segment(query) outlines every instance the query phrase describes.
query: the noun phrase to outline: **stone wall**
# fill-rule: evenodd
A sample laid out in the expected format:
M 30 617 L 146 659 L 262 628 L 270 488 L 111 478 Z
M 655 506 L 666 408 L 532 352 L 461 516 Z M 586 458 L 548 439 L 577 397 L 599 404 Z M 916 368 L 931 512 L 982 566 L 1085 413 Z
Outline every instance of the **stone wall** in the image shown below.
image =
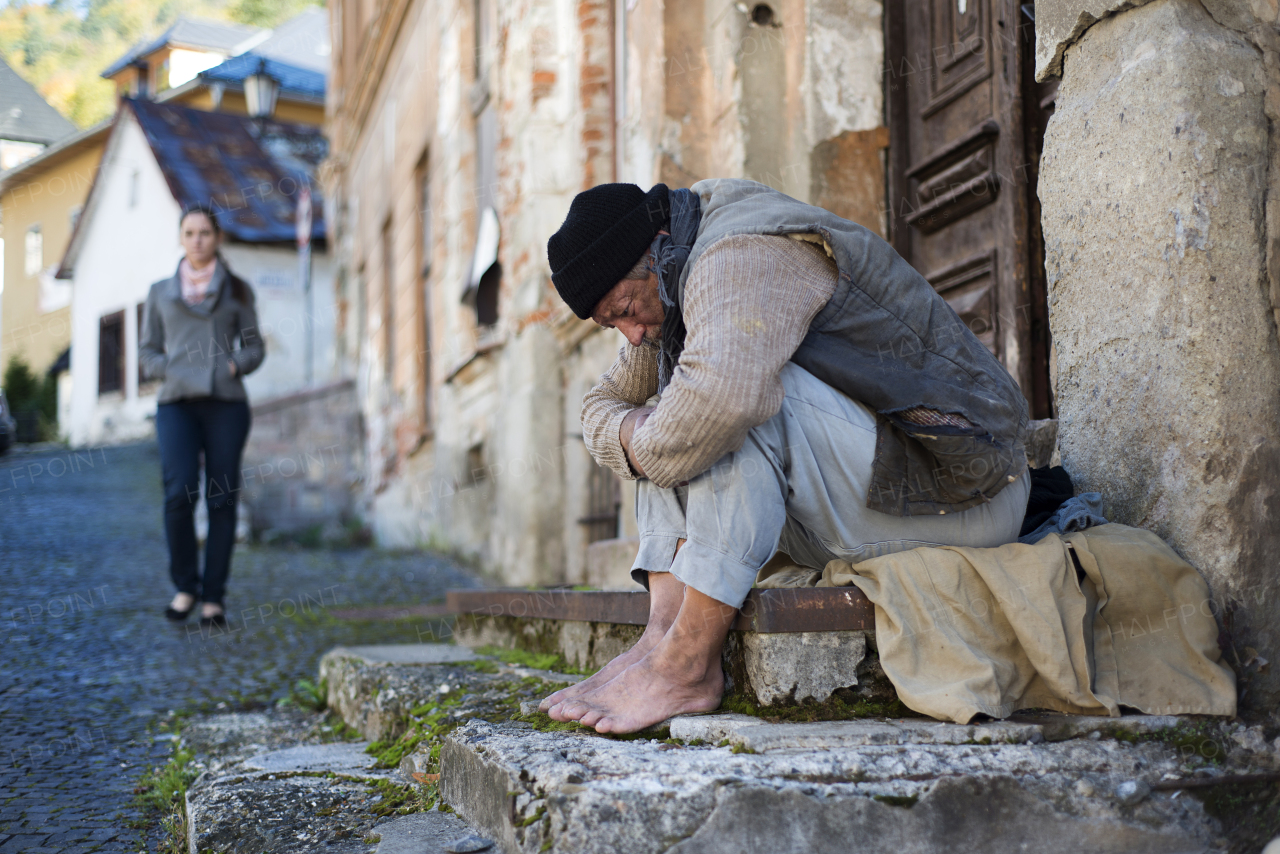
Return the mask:
M 1275 319 L 1280 247 L 1276 122 L 1280 109 L 1275 0 L 1154 0 L 1144 3 L 1097 0 L 1061 0 L 1037 4 L 1038 67 L 1042 77 L 1061 71 L 1062 82 L 1045 142 L 1040 184 L 1052 333 L 1056 347 L 1060 453 L 1079 490 L 1103 492 L 1109 519 L 1154 530 L 1206 574 L 1234 648 L 1227 656 L 1243 679 L 1243 706 L 1275 710 L 1280 692 L 1275 668 L 1260 665 L 1280 657 L 1280 345 Z
M 355 495 L 360 483 L 362 436 L 354 382 L 346 380 L 308 391 L 256 403 L 252 410 L 252 427 L 242 461 L 243 492 L 256 534 L 271 536 L 277 533 L 298 533 L 310 528 L 328 528 L 335 539 L 340 527 L 354 521 Z
M 336 39 L 328 109 L 331 150 L 327 184 L 339 285 L 340 361 L 356 382 L 365 429 L 361 504 L 381 545 L 431 545 L 465 555 L 515 585 L 582 582 L 586 577 L 588 482 L 594 466 L 581 441 L 580 400 L 615 356 L 622 337 L 574 317 L 554 294 L 544 248 L 577 192 L 608 181 L 685 186 L 706 177 L 751 177 L 883 231 L 881 3 L 876 0 L 778 0 L 766 5 L 548 0 L 335 0 L 329 7 Z M 498 323 L 483 328 L 463 295 L 477 241 L 481 206 L 491 203 L 498 215 L 502 272 Z M 492 182 L 482 181 L 484 103 L 496 127 Z M 634 487 L 623 487 L 620 536 L 633 535 Z M 492 15 L 481 70 L 475 14 L 485 7 Z

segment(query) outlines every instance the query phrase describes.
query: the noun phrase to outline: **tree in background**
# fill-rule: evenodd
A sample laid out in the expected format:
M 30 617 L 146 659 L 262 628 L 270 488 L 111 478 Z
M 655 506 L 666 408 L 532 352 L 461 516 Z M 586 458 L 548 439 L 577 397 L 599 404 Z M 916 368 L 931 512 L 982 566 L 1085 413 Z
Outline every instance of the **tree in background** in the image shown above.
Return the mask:
M 82 129 L 109 117 L 115 110 L 114 85 L 99 74 L 141 40 L 156 37 L 181 15 L 231 21 L 270 28 L 315 4 L 312 0 L 52 0 L 46 3 L 29 0 L 12 0 L 0 9 L 0 57 L 33 86 L 53 106 Z
M 23 357 L 19 355 L 12 358 L 4 371 L 3 382 L 0 386 L 4 391 L 15 418 L 22 424 L 25 419 L 34 419 L 36 426 L 36 434 L 41 439 L 52 439 L 57 437 L 57 376 L 47 375 L 43 379 L 31 370 Z
M 272 28 L 313 6 L 326 4 L 312 0 L 235 0 L 228 10 L 228 17 L 232 20 L 240 23 L 267 28 Z

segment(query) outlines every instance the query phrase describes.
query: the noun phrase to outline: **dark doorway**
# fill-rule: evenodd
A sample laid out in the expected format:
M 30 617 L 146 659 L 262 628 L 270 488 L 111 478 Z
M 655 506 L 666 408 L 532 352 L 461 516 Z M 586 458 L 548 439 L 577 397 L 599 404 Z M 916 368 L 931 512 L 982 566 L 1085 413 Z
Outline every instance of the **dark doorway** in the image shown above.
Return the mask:
M 1005 0 L 902 0 L 885 4 L 886 52 L 885 96 L 890 134 L 888 190 L 890 240 L 896 250 L 925 276 L 977 336 L 1005 365 L 1027 396 L 1033 418 L 1053 417 L 1043 242 L 1040 234 L 1036 182 L 1040 148 L 1054 93 L 1033 82 L 1034 5 Z

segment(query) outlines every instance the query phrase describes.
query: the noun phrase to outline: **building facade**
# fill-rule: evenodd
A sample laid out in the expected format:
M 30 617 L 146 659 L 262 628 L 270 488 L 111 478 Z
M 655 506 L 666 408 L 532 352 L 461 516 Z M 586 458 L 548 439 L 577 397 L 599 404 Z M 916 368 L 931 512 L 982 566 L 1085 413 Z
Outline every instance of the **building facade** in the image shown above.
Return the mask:
M 71 284 L 56 278 L 56 273 L 94 179 L 110 124 L 105 123 L 75 134 L 43 150 L 39 155 L 0 175 L 0 213 L 5 241 L 2 302 L 0 309 L 0 374 L 12 359 L 20 356 L 35 372 L 47 371 L 71 342 L 70 310 Z
M 609 180 L 685 187 L 704 177 L 748 177 L 831 208 L 883 234 L 887 228 L 884 194 L 883 28 L 879 3 L 860 0 L 737 7 L 639 2 L 341 1 L 331 5 L 334 67 L 329 92 L 331 233 L 339 283 L 339 355 L 356 377 L 366 426 L 365 510 L 383 544 L 434 544 L 472 556 L 513 584 L 602 582 L 587 569 L 587 544 L 634 534 L 633 489 L 595 465 L 582 444 L 579 415 L 581 397 L 613 359 L 623 339 L 573 316 L 560 302 L 549 280 L 544 247 L 577 192 Z
M 199 202 L 217 209 L 224 236 L 221 254 L 230 268 L 253 287 L 268 358 L 244 383 L 252 401 L 260 401 L 300 392 L 339 380 L 333 349 L 332 267 L 322 242 L 312 252 L 308 285 L 294 244 L 296 195 L 326 151 L 323 138 L 316 128 L 127 99 L 115 119 L 101 165 L 58 276 L 70 282 L 73 291 L 69 421 L 60 427 L 74 445 L 112 443 L 152 435 L 158 385 L 138 369 L 138 333 L 150 284 L 175 274 L 179 260 L 178 225 L 182 208 Z M 312 231 L 322 240 L 325 232 L 319 193 Z

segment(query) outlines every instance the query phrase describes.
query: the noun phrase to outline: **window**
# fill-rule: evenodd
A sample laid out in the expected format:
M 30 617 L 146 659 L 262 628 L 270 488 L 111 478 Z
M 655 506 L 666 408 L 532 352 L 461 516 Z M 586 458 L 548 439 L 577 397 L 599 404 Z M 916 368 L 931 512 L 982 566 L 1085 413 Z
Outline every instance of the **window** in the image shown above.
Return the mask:
M 42 230 L 40 224 L 35 224 L 28 229 L 25 236 L 25 256 L 24 269 L 25 275 L 29 277 L 38 275 L 44 266 L 43 253 L 43 239 Z
M 154 89 L 157 94 L 170 88 L 170 58 L 167 57 L 161 61 L 156 70 L 156 81 Z
M 477 324 L 482 327 L 489 327 L 495 325 L 499 318 L 499 294 L 502 276 L 502 268 L 500 262 L 494 262 L 482 276 L 476 290 L 476 312 Z
M 430 182 L 428 168 L 428 154 L 424 153 L 420 159 L 415 171 L 419 220 L 418 239 L 419 268 L 423 278 L 429 277 L 432 258 L 432 246 L 433 240 L 430 201 Z
M 99 395 L 123 391 L 124 369 L 124 352 L 125 318 L 123 310 L 103 316 L 100 320 L 98 363 L 99 370 L 98 389 Z
M 476 197 L 480 210 L 477 239 L 470 283 L 463 297 L 466 302 L 474 301 L 477 325 L 482 328 L 493 327 L 498 323 L 502 270 L 498 261 L 499 230 L 496 210 L 498 128 L 495 105 L 488 95 L 488 74 L 492 60 L 494 25 L 492 4 L 487 0 L 474 0 L 475 78 L 472 100 L 476 137 Z
M 618 534 L 621 502 L 621 482 L 612 471 L 596 464 L 592 463 L 587 482 L 587 514 L 578 519 L 579 524 L 585 526 L 587 543 L 616 538 Z
M 389 217 L 382 228 L 382 271 L 383 277 L 382 308 L 384 356 L 384 381 L 392 386 L 395 361 L 395 309 L 393 240 L 391 219 Z

